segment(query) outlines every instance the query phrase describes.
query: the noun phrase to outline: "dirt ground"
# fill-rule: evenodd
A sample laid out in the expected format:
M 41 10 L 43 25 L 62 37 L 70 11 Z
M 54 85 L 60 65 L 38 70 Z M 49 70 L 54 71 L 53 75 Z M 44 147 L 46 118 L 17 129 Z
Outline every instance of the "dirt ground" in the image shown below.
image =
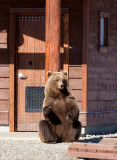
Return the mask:
M 14 133 L 4 132 L 0 132 L 0 160 L 78 160 L 78 158 L 74 158 L 67 155 L 68 148 L 71 143 L 64 143 L 52 144 L 48 144 L 42 143 L 38 137 L 38 133 L 36 132 L 18 132 Z M 80 137 L 80 142 L 84 142 L 91 143 L 89 142 L 98 143 L 104 137 L 112 137 L 117 138 L 117 133 L 113 133 L 115 134 L 101 135 L 88 135 L 85 137 Z

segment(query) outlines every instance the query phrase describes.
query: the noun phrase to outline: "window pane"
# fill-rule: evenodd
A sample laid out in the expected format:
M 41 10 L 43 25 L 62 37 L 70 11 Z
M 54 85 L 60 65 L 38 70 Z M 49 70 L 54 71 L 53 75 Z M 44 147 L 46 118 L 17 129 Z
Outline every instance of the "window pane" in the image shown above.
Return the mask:
M 107 46 L 108 46 L 108 18 L 104 18 L 104 45 Z
M 104 46 L 104 18 L 101 18 L 100 25 L 100 45 L 103 46 Z

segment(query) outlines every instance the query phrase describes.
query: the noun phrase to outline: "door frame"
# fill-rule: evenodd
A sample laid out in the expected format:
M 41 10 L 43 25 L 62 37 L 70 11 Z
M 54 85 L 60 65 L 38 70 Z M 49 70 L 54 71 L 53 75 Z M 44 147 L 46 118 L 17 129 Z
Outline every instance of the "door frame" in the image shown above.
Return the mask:
M 9 130 L 10 132 L 14 132 L 17 131 L 17 98 L 16 93 L 17 95 L 16 88 L 16 19 L 17 15 L 45 15 L 45 8 L 11 8 L 10 11 L 10 25 L 9 42 L 9 69 L 10 79 L 9 96 Z M 65 33 L 64 38 L 64 49 L 65 47 L 64 60 L 65 64 L 64 69 L 68 71 L 69 57 L 69 9 L 67 8 L 63 8 L 62 7 L 61 12 L 66 18 L 64 18 L 65 20 L 64 25 L 65 23 L 64 30 Z M 67 43 L 67 47 L 66 45 Z

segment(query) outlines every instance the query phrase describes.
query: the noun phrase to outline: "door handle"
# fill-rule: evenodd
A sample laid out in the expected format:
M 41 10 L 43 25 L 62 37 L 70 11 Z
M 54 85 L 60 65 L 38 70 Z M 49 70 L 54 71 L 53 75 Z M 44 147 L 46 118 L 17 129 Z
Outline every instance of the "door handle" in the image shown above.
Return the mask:
M 27 76 L 22 74 L 23 73 L 19 73 L 18 76 L 18 78 L 23 79 L 27 78 Z

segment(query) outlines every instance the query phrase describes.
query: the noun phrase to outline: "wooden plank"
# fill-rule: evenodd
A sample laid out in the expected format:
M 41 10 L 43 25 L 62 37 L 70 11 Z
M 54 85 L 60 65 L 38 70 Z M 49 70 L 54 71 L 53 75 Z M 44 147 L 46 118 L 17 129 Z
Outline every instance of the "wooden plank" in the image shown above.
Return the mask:
M 7 42 L 6 44 L 2 44 L 1 42 L 0 47 L 2 49 L 7 49 Z
M 70 150 L 68 155 L 73 157 L 82 158 L 90 158 L 103 159 L 111 159 L 109 160 L 114 159 L 116 160 L 117 158 L 117 154 L 102 153 L 98 153 L 86 152 L 80 152 L 74 151 L 76 152 L 72 151 L 71 152 Z
M 82 78 L 82 67 L 76 67 L 78 66 L 74 67 L 70 67 L 69 65 L 69 78 Z
M 82 124 L 82 126 L 92 126 L 103 125 L 116 124 L 117 122 L 117 117 L 116 119 L 117 115 L 117 112 L 99 112 L 91 113 L 87 112 L 89 113 L 82 112 L 82 110 L 80 110 L 80 120 Z M 110 117 L 112 118 L 107 118 Z
M 117 80 L 115 79 L 98 79 L 100 78 L 93 79 L 95 78 L 90 78 L 88 81 L 88 89 L 94 90 L 92 89 L 96 90 L 94 89 L 98 90 L 100 89 L 113 90 L 117 90 Z
M 104 125 L 115 124 L 117 123 L 117 117 L 116 119 L 117 115 L 117 112 L 101 112 L 103 113 L 100 112 L 98 113 L 87 113 L 87 125 L 90 126 Z
M 89 65 L 89 69 L 88 72 L 89 78 L 98 78 L 99 80 L 99 78 L 103 79 L 107 79 L 107 78 L 111 80 L 112 79 L 116 79 L 117 72 L 116 65 L 111 65 L 111 62 L 110 65 L 112 67 L 107 67 L 102 65 L 100 66 L 96 65 L 97 63 L 98 62 L 94 63 L 96 62 L 91 62 L 92 64 L 92 66 Z M 116 67 L 113 67 L 114 66 Z
M 96 158 L 100 159 L 98 158 L 105 159 L 117 159 L 117 147 L 116 143 L 110 144 L 106 143 L 108 144 L 103 144 L 103 142 L 101 143 L 96 144 L 92 143 L 83 143 L 75 142 L 69 146 L 68 151 L 68 155 L 79 158 Z
M 73 54 L 75 53 L 71 54 L 69 54 L 69 65 L 82 65 L 82 56 L 80 54 L 75 54 L 77 53 Z M 78 51 L 76 52 L 78 53 Z M 81 51 L 80 50 L 80 52 L 81 52 Z
M 82 89 L 82 79 L 69 79 L 69 84 L 71 89 Z
M 9 100 L 9 89 L 0 89 L 0 100 Z
M 109 145 L 97 143 L 85 143 L 79 142 L 75 142 L 71 144 L 69 148 L 69 149 L 73 149 L 71 148 L 75 149 L 73 148 L 80 150 L 78 149 L 83 149 L 90 150 L 88 149 L 97 150 L 107 151 L 110 150 L 117 151 L 117 145 L 110 145 L 112 144 Z
M 83 61 L 82 68 L 82 110 L 85 111 L 87 110 L 87 70 L 88 54 L 88 49 L 89 33 L 89 0 L 83 0 L 83 42 L 82 57 L 82 63 Z
M 9 42 L 9 46 L 10 60 L 10 91 L 9 95 L 10 97 L 9 101 L 10 105 L 9 108 L 10 106 L 9 117 L 9 130 L 10 132 L 14 132 L 15 130 L 15 121 L 14 117 L 15 113 L 14 115 L 15 99 L 15 28 L 16 18 L 15 14 L 10 14 L 10 33 L 9 37 L 10 35 L 9 39 L 10 38 Z
M 16 13 L 20 15 L 25 15 L 23 14 L 28 15 L 30 15 L 28 14 L 33 15 L 40 15 L 38 14 L 43 15 L 45 15 L 45 8 L 11 8 L 10 11 L 10 13 L 14 13 L 15 14 Z M 61 8 L 61 13 L 63 14 L 68 12 L 70 10 L 67 8 Z
M 68 72 L 69 56 L 69 13 L 65 13 L 64 16 L 64 47 L 63 62 L 63 67 L 64 71 L 67 71 Z
M 8 112 L 2 112 L 1 110 L 0 114 L 0 118 L 7 118 L 8 120 Z
M 72 92 L 76 98 L 78 102 L 79 100 L 81 103 L 82 99 L 82 90 L 72 90 Z
M 5 48 L 0 48 L 0 58 L 8 58 L 9 57 L 8 53 L 9 55 L 8 51 L 9 52 L 7 47 L 7 49 Z
M 3 31 L 1 34 L 0 32 L 0 43 L 7 43 L 7 32 L 4 33 Z
M 82 110 L 82 102 L 78 101 L 77 104 L 78 102 L 78 107 L 81 112 Z
M 9 25 L 9 18 L 7 16 L 3 15 L 0 14 L 1 15 L 0 18 L 0 25 L 1 23 L 0 28 L 0 33 L 4 33 L 8 31 Z M 8 10 L 7 13 L 8 15 Z M 5 9 L 4 8 L 4 10 L 5 10 Z
M 0 67 L 9 67 L 9 58 L 7 57 L 3 57 L 5 58 L 1 57 L 3 58 L 0 57 Z M 0 76 L 1 76 L 1 75 L 0 74 Z
M 0 78 L 0 88 L 9 88 L 9 78 Z
M 8 125 L 9 123 L 8 124 L 8 119 L 2 118 L 0 118 L 0 125 Z
M 9 109 L 9 101 L 4 100 L 0 100 L 0 111 L 8 111 Z
M 9 112 L 5 111 L 7 112 L 4 112 L 0 111 L 0 125 L 8 125 L 8 120 Z
M 41 14 L 44 15 L 45 13 L 45 8 L 11 8 L 10 11 L 10 13 L 14 14 L 18 13 L 16 14 L 23 15 L 30 15 L 28 14 L 33 15 L 38 15 L 40 12 L 40 16 Z
M 117 94 L 116 90 L 89 90 L 88 93 L 88 100 L 92 101 L 91 100 L 93 101 L 98 100 L 98 101 L 101 100 L 109 100 L 107 101 L 112 100 L 116 100 L 117 98 Z
M 8 67 L 4 67 L 0 66 L 0 77 L 9 77 L 9 67 L 7 66 Z
M 98 68 L 104 70 L 104 69 L 108 71 L 110 71 L 108 70 L 113 68 L 114 69 L 117 69 L 113 67 L 114 66 L 117 66 L 116 60 L 117 62 L 117 57 L 112 55 L 107 55 L 105 56 L 101 54 L 99 55 L 94 55 L 93 53 L 89 55 L 89 66 L 92 67 L 97 67 L 97 72 L 98 70 Z M 112 66 L 110 65 L 114 65 Z
M 117 108 L 117 100 L 113 100 L 107 101 L 109 100 L 103 101 L 104 100 L 100 100 L 98 101 L 88 101 L 88 112 L 93 112 L 108 111 L 116 111 L 117 110 L 116 106 Z

